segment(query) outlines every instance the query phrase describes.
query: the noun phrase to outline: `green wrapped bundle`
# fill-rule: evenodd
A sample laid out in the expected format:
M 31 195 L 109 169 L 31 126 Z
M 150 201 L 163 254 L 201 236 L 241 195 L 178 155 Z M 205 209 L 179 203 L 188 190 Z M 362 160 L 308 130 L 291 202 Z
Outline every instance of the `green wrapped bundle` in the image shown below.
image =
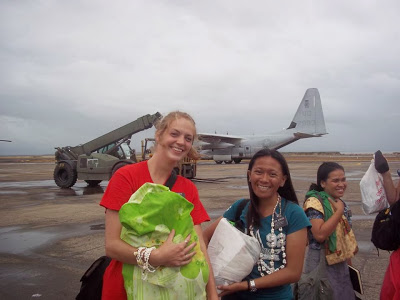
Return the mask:
M 146 280 L 142 280 L 142 269 L 136 265 L 123 264 L 123 273 L 125 288 L 127 292 L 128 299 L 164 299 L 206 299 L 205 288 L 208 280 L 209 270 L 205 257 L 201 250 L 190 213 L 194 205 L 178 194 L 170 191 L 167 187 L 158 184 L 146 183 L 133 194 L 127 203 L 122 206 L 119 212 L 120 221 L 123 227 L 121 233 L 121 239 L 135 247 L 158 247 L 166 241 L 171 230 L 175 229 L 174 243 L 180 243 L 191 233 L 191 239 L 188 245 L 196 240 L 197 243 L 193 250 L 196 254 L 188 265 L 180 267 L 160 267 L 154 273 L 148 272 Z

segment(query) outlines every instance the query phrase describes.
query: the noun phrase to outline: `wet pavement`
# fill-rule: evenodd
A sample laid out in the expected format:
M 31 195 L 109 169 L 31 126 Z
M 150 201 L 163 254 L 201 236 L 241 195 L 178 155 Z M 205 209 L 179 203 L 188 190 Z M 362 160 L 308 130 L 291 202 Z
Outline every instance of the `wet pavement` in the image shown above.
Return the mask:
M 80 284 L 79 279 L 92 262 L 104 253 L 104 210 L 98 204 L 108 183 L 103 181 L 97 188 L 87 187 L 85 182 L 79 181 L 71 189 L 61 189 L 56 186 L 52 178 L 54 164 L 44 163 L 0 163 L 0 299 L 74 299 L 79 290 Z M 361 272 L 365 293 L 363 299 L 379 299 L 379 291 L 389 255 L 387 251 L 377 251 L 370 241 L 371 228 L 375 215 L 365 215 L 361 209 L 359 182 L 369 165 L 369 158 L 364 161 L 347 161 L 341 162 L 346 171 L 348 186 L 344 199 L 353 211 L 353 226 L 360 250 L 352 262 Z M 199 190 L 200 197 L 212 220 L 218 218 L 237 199 L 248 197 L 247 191 L 246 174 L 247 164 L 217 165 L 207 162 L 201 162 L 198 166 L 198 179 L 195 183 Z M 308 187 L 315 177 L 316 171 L 320 163 L 318 158 L 312 161 L 289 161 L 294 186 L 301 202 Z M 400 169 L 400 161 L 389 162 L 392 170 Z

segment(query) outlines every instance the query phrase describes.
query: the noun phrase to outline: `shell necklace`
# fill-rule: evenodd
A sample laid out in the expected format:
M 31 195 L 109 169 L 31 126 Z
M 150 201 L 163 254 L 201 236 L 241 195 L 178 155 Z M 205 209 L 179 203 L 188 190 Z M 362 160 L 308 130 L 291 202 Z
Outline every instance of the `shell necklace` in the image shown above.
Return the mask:
M 279 234 L 275 236 L 275 216 L 277 207 L 279 206 L 279 212 L 278 217 L 282 217 L 282 209 L 281 198 L 278 193 L 278 199 L 273 210 L 271 218 L 271 232 L 266 236 L 266 240 L 267 248 L 264 249 L 259 230 L 258 229 L 254 235 L 254 230 L 252 226 L 250 228 L 250 235 L 256 238 L 259 242 L 261 246 L 261 251 L 257 262 L 258 270 L 262 276 L 268 275 L 272 273 L 281 269 L 285 268 L 286 264 L 286 251 L 285 253 L 286 236 L 283 232 L 283 228 L 281 227 L 278 228 Z M 279 255 L 282 251 L 282 265 L 276 269 L 274 265 L 274 260 L 279 261 Z M 269 263 L 264 262 L 264 258 L 267 259 L 269 258 Z

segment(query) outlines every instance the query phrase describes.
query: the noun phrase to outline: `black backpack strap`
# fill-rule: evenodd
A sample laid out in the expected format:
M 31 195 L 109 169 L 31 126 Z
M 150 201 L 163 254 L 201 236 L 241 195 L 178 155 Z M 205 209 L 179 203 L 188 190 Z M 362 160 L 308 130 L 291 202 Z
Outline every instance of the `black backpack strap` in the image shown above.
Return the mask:
M 249 204 L 250 199 L 243 199 L 239 204 L 237 208 L 235 216 L 235 220 L 234 221 L 236 222 L 240 220 L 240 216 L 241 216 L 243 210 L 247 204 L 248 202 Z
M 172 189 L 172 188 L 175 183 L 177 178 L 177 175 L 175 171 L 176 170 L 172 170 L 171 174 L 164 185 L 167 186 L 171 191 Z
M 239 204 L 236 211 L 235 215 L 235 219 L 233 220 L 235 224 L 235 227 L 241 231 L 244 232 L 245 230 L 244 222 L 240 219 L 241 213 L 242 215 L 243 210 L 246 206 L 249 203 L 250 199 L 243 199 Z

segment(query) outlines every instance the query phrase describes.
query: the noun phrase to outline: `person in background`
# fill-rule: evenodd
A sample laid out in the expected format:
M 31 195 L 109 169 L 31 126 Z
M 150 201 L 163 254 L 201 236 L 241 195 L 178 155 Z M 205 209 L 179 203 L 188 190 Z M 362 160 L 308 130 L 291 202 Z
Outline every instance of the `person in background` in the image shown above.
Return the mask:
M 393 252 L 390 257 L 389 264 L 387 268 L 381 289 L 380 295 L 380 299 L 385 300 L 391 300 L 400 299 L 400 271 L 399 273 L 400 265 L 400 248 L 399 248 Z M 396 209 L 400 209 L 399 207 L 400 203 L 398 203 L 400 196 L 400 179 L 398 182 L 397 189 L 394 183 L 390 172 L 388 163 L 386 158 L 385 158 L 379 149 L 375 154 L 375 169 L 382 175 L 384 187 L 388 202 L 392 207 L 396 205 Z M 400 228 L 398 228 L 398 232 L 400 232 Z M 398 221 L 397 224 L 400 224 Z M 400 234 L 397 235 L 400 237 Z
M 385 158 L 380 150 L 379 150 L 375 153 L 374 157 L 375 161 L 375 169 L 382 175 L 384 187 L 387 199 L 390 205 L 392 205 L 397 201 L 399 200 L 400 196 L 400 180 L 398 181 L 397 188 L 396 187 L 392 179 L 391 173 L 390 172 L 388 163 L 386 158 Z
M 243 281 L 217 287 L 221 292 L 222 299 L 294 299 L 290 284 L 299 281 L 302 271 L 307 239 L 307 227 L 311 225 L 299 204 L 292 183 L 288 166 L 283 156 L 277 150 L 263 149 L 255 154 L 249 164 L 247 174 L 248 187 L 250 195 L 250 200 L 241 212 L 240 218 L 246 228 L 245 232 L 257 238 L 261 246 L 261 251 L 259 259 L 252 271 Z M 237 201 L 224 213 L 223 217 L 229 220 L 235 220 L 236 212 L 243 199 Z M 222 217 L 221 217 L 204 230 L 204 240 L 208 244 L 216 228 Z
M 113 259 L 103 275 L 103 282 L 102 299 L 127 299 L 122 272 L 123 263 L 138 265 L 137 257 L 138 249 L 124 242 L 120 237 L 122 227 L 119 217 L 119 211 L 122 205 L 128 201 L 131 195 L 145 183 L 165 184 L 178 162 L 186 156 L 196 159 L 198 155 L 192 146 L 196 134 L 195 121 L 186 113 L 177 111 L 167 114 L 156 126 L 156 131 L 155 135 L 156 145 L 155 153 L 149 160 L 129 165 L 118 170 L 111 179 L 100 204 L 106 208 L 105 217 L 105 254 Z M 175 231 L 171 230 L 168 239 L 158 248 L 147 251 L 149 265 L 154 268 L 159 266 L 170 267 L 180 267 L 188 264 L 196 253 L 192 251 L 197 243 L 188 243 L 190 236 L 186 237 L 184 242 L 176 244 L 172 242 Z M 209 264 L 208 254 L 202 236 L 201 222 L 209 221 L 209 217 L 200 201 L 197 189 L 191 181 L 178 175 L 176 181 L 172 188 L 173 192 L 184 194 L 186 199 L 194 205 L 191 215 L 194 225 L 195 231 L 199 237 L 198 242 Z M 211 269 L 206 291 L 208 299 L 217 299 L 217 293 Z M 197 295 L 196 299 L 204 299 L 205 292 L 201 295 Z M 193 299 L 188 295 L 188 299 Z M 134 300 L 139 297 L 134 296 Z
M 319 167 L 317 173 L 317 183 L 312 183 L 307 194 L 303 207 L 312 225 L 308 232 L 309 249 L 306 256 L 304 273 L 309 273 L 319 265 L 321 247 L 328 247 L 331 252 L 336 251 L 336 231 L 338 226 L 344 226 L 351 225 L 351 211 L 342 199 L 346 190 L 347 185 L 344 168 L 340 165 L 334 162 L 324 162 Z M 334 293 L 334 299 L 339 300 L 348 300 L 355 299 L 355 294 L 352 285 L 348 268 L 348 264 L 351 264 L 350 258 L 349 260 L 326 266 L 327 275 Z

